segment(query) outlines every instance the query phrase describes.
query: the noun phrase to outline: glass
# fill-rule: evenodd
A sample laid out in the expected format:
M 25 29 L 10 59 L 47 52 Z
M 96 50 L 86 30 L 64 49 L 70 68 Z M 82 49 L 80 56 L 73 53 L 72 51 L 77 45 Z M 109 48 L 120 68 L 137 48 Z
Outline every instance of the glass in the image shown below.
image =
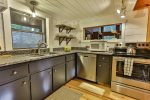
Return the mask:
M 33 18 L 30 14 L 16 10 L 11 8 L 10 12 L 11 16 L 11 22 L 12 34 L 12 38 L 13 48 L 19 49 L 20 47 L 20 49 L 25 48 L 37 48 L 37 45 L 39 41 L 46 42 L 46 28 L 45 30 L 46 21 L 45 19 L 38 17 Z

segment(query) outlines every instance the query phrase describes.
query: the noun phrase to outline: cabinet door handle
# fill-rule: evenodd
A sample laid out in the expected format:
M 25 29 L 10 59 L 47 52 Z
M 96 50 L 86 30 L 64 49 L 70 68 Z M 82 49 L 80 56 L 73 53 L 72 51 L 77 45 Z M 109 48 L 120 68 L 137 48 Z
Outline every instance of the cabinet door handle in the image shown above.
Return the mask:
M 99 65 L 99 67 L 102 67 L 102 65 Z
M 16 71 L 13 71 L 12 74 L 15 75 L 19 72 Z
M 49 74 L 51 75 L 52 73 L 50 70 Z
M 104 60 L 106 58 L 103 57 L 102 59 Z
M 28 83 L 25 81 L 23 81 L 23 85 L 26 85 Z
M 58 70 L 54 69 L 54 73 L 55 72 Z

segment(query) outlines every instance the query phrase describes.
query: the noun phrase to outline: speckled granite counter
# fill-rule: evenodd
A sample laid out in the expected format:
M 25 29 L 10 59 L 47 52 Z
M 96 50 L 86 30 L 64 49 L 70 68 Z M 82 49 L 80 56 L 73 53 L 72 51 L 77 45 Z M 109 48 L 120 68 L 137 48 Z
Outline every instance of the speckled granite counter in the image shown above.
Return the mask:
M 97 54 L 108 55 L 112 55 L 112 53 L 106 52 L 98 52 L 84 51 L 72 51 L 70 52 L 56 52 L 56 54 L 47 54 L 43 56 L 28 55 L 22 55 L 8 56 L 10 57 L 6 56 L 0 56 L 0 67 L 11 65 L 21 63 L 32 61 L 43 59 L 48 58 L 60 56 L 74 53 L 88 53 Z

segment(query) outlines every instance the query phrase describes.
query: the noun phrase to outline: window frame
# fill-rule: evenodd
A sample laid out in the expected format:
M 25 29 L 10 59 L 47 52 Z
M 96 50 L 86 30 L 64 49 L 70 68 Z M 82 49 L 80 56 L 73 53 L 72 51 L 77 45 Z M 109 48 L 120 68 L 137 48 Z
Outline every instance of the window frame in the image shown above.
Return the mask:
M 47 43 L 47 39 L 46 30 L 46 18 L 42 18 L 42 17 L 37 16 L 35 17 L 43 20 L 44 20 L 44 25 L 43 32 L 34 32 L 30 31 L 20 30 L 20 33 L 21 32 L 28 32 L 38 34 L 42 34 L 40 33 L 44 34 L 45 38 L 44 42 Z M 16 12 L 24 14 L 28 16 L 32 16 L 32 15 L 26 12 L 15 9 L 10 7 L 10 22 L 12 26 L 11 15 L 12 10 L 13 11 L 17 11 Z M 16 50 L 21 49 L 37 49 L 38 47 L 22 48 L 14 48 L 13 43 L 13 33 L 12 35 L 13 30 L 11 26 L 11 31 L 12 45 L 12 49 Z M 47 47 L 43 47 L 41 48 L 45 48 Z M 19 31 L 19 30 L 16 29 L 18 31 Z M 15 30 L 15 29 L 14 29 L 14 30 Z
M 110 32 L 104 32 L 103 29 L 105 26 L 111 26 L 116 25 L 116 31 L 121 34 L 120 35 L 121 37 L 123 32 L 122 29 L 120 31 L 120 27 L 117 26 L 122 26 L 124 24 L 122 23 L 115 23 L 113 24 L 109 24 L 98 26 L 87 27 L 83 28 L 84 32 L 83 36 L 83 40 L 86 40 L 86 32 L 85 34 L 86 30 L 86 29 L 99 28 L 101 28 L 101 32 L 106 34 Z M 118 30 L 118 28 L 119 28 L 119 29 Z M 120 37 L 120 39 L 121 39 L 121 38 Z

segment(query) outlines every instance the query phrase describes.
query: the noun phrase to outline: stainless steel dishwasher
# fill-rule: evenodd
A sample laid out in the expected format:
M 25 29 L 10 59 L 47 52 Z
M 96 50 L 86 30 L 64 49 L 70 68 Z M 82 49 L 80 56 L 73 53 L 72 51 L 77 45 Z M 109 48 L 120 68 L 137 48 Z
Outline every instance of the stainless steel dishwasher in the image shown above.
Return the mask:
M 96 82 L 96 55 L 94 54 L 80 53 L 78 53 L 77 56 L 77 77 L 81 78 L 95 82 Z

